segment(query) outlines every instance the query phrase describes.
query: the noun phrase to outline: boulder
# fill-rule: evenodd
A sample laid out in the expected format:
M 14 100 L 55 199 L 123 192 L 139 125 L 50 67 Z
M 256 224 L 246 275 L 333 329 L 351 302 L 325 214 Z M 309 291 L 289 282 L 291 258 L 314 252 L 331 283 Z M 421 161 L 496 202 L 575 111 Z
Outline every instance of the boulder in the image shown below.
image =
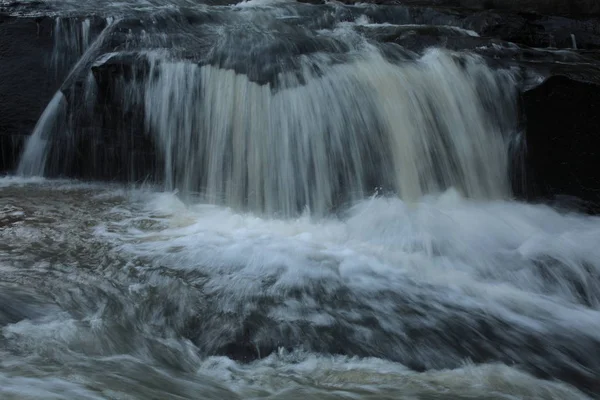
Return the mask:
M 595 82 L 578 81 L 564 76 L 553 76 L 539 86 L 524 93 L 522 103 L 526 121 L 526 159 L 527 188 L 524 196 L 531 200 L 554 200 L 563 203 L 568 200 L 570 206 L 576 205 L 581 210 L 594 213 L 600 212 L 600 129 L 600 85 Z

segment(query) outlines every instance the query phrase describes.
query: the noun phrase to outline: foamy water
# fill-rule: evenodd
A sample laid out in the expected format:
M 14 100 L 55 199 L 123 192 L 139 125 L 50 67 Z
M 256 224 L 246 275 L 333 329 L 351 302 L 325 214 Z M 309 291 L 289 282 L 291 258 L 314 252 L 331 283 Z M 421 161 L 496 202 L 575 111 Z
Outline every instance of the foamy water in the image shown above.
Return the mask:
M 0 364 L 0 394 L 7 399 L 281 398 L 384 399 L 480 398 L 485 399 L 579 399 L 587 397 L 568 384 L 532 377 L 541 370 L 578 386 L 597 375 L 593 346 L 600 340 L 598 286 L 600 218 L 559 213 L 546 206 L 503 201 L 481 202 L 466 200 L 453 191 L 407 203 L 395 198 L 374 197 L 358 203 L 336 216 L 321 218 L 305 215 L 295 219 L 272 219 L 208 204 L 185 204 L 174 194 L 116 186 L 31 179 L 4 178 L 0 180 L 0 286 L 1 359 Z M 461 341 L 452 339 L 460 331 Z

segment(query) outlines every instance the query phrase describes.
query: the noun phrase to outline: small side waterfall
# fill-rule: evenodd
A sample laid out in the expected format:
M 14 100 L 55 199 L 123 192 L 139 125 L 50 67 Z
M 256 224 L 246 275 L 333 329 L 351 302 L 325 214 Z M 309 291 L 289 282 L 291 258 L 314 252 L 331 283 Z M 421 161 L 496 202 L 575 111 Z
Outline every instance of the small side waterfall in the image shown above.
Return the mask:
M 59 90 L 55 95 L 44 111 L 36 125 L 28 141 L 22 156 L 22 160 L 17 171 L 18 175 L 33 176 L 44 176 L 47 161 L 49 136 L 53 133 L 64 128 L 61 123 L 64 119 L 67 106 L 64 95 Z

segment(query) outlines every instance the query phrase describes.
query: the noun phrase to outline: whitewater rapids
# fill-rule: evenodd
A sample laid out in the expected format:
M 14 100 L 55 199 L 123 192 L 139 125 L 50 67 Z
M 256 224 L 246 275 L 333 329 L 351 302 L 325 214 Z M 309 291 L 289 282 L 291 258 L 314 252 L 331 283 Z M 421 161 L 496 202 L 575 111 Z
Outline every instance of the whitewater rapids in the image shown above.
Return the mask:
M 600 269 L 600 218 L 561 213 L 546 206 L 503 201 L 481 202 L 462 198 L 453 190 L 408 204 L 396 198 L 375 197 L 359 202 L 337 217 L 318 218 L 307 215 L 287 220 L 266 218 L 210 204 L 184 204 L 175 194 L 146 188 L 20 178 L 0 179 L 0 344 L 0 395 L 5 399 L 139 399 L 162 398 L 249 399 L 253 398 L 392 399 L 583 399 L 587 397 L 569 384 L 532 377 L 527 360 L 534 359 L 534 367 L 559 376 L 565 370 L 585 375 L 585 365 L 578 367 L 572 353 L 591 368 L 596 361 L 587 346 L 600 340 L 600 292 L 595 279 Z M 251 347 L 259 350 L 287 329 L 288 337 L 265 358 L 235 361 L 219 353 L 247 318 L 253 321 L 246 335 Z M 484 363 L 465 343 L 486 342 L 485 322 L 491 330 L 498 323 L 496 352 Z M 512 349 L 522 353 L 511 355 L 516 362 L 506 366 L 497 355 Z M 412 351 L 427 369 L 402 365 Z M 335 336 L 341 324 L 345 337 L 338 343 L 327 338 L 327 332 Z M 450 336 L 459 328 L 463 343 Z

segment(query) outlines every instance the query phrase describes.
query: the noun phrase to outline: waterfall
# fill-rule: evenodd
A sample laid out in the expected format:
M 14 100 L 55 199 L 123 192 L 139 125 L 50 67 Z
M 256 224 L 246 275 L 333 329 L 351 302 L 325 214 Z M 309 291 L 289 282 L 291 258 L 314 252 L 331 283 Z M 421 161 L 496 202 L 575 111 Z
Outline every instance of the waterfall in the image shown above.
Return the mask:
M 509 146 L 516 122 L 516 83 L 511 71 L 490 68 L 480 56 L 433 48 L 419 56 L 391 46 L 375 45 L 354 28 L 366 29 L 364 21 L 337 24 L 333 29 L 314 31 L 281 23 L 281 12 L 274 13 L 277 28 L 287 33 L 279 37 L 263 30 L 264 20 L 251 21 L 252 31 L 244 25 L 253 11 L 242 9 L 231 17 L 232 26 L 203 27 L 201 33 L 212 40 L 195 40 L 192 44 L 200 46 L 196 58 L 182 57 L 176 42 L 191 35 L 165 36 L 151 24 L 142 27 L 139 34 L 113 22 L 87 50 L 62 87 L 69 99 L 68 138 L 66 147 L 58 136 L 51 148 L 36 146 L 40 133 L 37 129 L 21 161 L 20 173 L 68 175 L 85 163 L 89 176 L 111 177 L 120 170 L 136 170 L 125 177 L 143 176 L 148 164 L 133 162 L 136 143 L 148 140 L 160 165 L 159 173 L 166 190 L 189 194 L 202 201 L 274 215 L 291 215 L 305 211 L 322 215 L 376 193 L 394 194 L 409 202 L 452 187 L 470 198 L 497 199 L 510 197 Z M 116 32 L 127 39 L 119 49 L 103 47 L 104 38 Z M 82 121 L 95 124 L 93 132 L 82 137 Z M 83 87 L 84 93 L 74 94 L 73 87 Z M 167 20 L 181 23 L 177 16 Z M 239 37 L 242 29 L 249 37 Z
M 415 200 L 426 194 L 453 187 L 474 198 L 500 198 L 509 196 L 507 136 L 513 110 L 510 103 L 503 102 L 502 92 L 510 88 L 510 78 L 492 71 L 476 57 L 456 58 L 448 52 L 434 49 L 418 60 L 393 65 L 374 50 L 352 63 L 320 68 L 320 77 L 309 68 L 303 69 L 301 77 L 305 84 L 275 90 L 269 85 L 260 85 L 233 71 L 187 63 L 157 62 L 144 89 L 146 124 L 165 160 L 165 182 L 168 190 L 201 191 L 207 200 L 232 206 L 288 214 L 305 208 L 321 214 L 342 202 L 355 201 L 381 187 L 395 192 L 407 200 Z M 282 84 L 296 78 L 289 73 L 278 77 Z M 486 110 L 485 103 L 494 104 L 495 110 Z

